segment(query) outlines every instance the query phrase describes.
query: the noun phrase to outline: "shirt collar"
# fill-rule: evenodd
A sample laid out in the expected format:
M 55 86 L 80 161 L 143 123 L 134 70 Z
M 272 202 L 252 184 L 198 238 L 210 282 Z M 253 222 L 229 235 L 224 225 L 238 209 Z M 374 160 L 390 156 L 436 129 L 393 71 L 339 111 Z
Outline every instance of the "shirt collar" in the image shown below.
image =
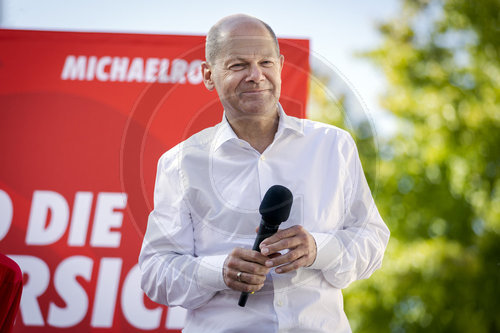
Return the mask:
M 303 136 L 303 130 L 302 121 L 290 116 L 286 115 L 281 105 L 278 102 L 278 108 L 279 122 L 277 131 L 275 135 L 275 140 L 281 136 L 287 130 L 297 133 L 299 135 Z M 223 144 L 228 141 L 240 140 L 234 132 L 228 121 L 226 117 L 226 112 L 224 111 L 221 123 L 220 122 L 218 128 L 214 142 L 213 149 L 216 150 Z
M 281 105 L 278 102 L 279 123 L 277 132 L 275 136 L 275 139 L 280 137 L 284 132 L 285 130 L 289 130 L 301 136 L 304 136 L 303 124 L 302 120 L 297 118 L 288 116 L 284 111 Z

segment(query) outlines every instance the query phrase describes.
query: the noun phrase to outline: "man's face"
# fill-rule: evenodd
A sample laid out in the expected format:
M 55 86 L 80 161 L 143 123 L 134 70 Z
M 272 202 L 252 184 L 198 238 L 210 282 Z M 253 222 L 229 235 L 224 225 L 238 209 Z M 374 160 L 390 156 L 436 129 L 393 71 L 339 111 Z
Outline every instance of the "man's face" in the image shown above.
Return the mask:
M 251 26 L 239 31 L 234 31 L 224 36 L 221 45 L 221 49 L 214 64 L 208 65 L 204 68 L 205 85 L 211 90 L 215 88 L 226 112 L 233 117 L 271 114 L 276 111 L 281 89 L 281 73 L 283 62 L 283 56 L 278 55 L 273 39 L 269 35 L 268 31 L 263 27 Z

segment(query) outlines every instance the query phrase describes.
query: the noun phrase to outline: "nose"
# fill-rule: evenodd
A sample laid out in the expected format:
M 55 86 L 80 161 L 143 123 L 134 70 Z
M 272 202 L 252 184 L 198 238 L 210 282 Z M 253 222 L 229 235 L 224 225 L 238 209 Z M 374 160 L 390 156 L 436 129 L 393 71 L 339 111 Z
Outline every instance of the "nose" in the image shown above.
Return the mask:
M 248 68 L 248 73 L 246 81 L 249 82 L 257 82 L 255 83 L 262 81 L 264 78 L 263 72 L 261 67 L 257 64 L 251 64 Z

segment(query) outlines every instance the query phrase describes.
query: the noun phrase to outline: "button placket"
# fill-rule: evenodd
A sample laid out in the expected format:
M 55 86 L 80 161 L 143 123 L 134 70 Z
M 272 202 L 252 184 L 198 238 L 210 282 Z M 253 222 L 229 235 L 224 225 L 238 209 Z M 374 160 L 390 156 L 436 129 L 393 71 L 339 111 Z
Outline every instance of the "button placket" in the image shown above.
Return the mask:
M 259 184 L 261 191 L 261 200 L 262 200 L 264 196 L 266 191 L 273 185 L 272 180 L 272 171 L 270 168 L 269 160 L 268 162 L 267 159 L 266 155 L 261 154 L 258 159 L 257 162 L 257 166 L 259 178 Z

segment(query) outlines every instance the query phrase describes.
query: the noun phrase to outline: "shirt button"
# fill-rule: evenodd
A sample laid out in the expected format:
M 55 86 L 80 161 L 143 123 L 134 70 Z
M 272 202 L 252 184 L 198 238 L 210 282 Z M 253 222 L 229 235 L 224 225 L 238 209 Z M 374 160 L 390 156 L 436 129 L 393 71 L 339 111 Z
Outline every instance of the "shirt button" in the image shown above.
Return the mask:
M 283 303 L 280 299 L 277 303 L 278 307 L 282 307 L 283 305 Z
M 263 161 L 267 160 L 266 159 L 264 155 L 261 155 L 260 159 Z

